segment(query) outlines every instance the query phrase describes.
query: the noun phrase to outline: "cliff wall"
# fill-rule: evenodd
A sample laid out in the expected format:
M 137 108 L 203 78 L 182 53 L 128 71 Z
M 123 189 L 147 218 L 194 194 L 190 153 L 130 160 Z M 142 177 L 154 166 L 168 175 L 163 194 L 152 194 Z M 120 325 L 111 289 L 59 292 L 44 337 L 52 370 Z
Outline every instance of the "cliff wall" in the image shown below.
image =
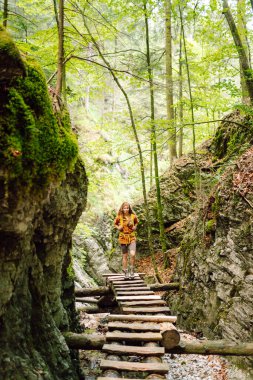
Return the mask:
M 0 222 L 0 368 L 0 378 L 5 380 L 44 379 L 52 380 L 65 379 L 78 379 L 78 374 L 65 341 L 60 330 L 75 327 L 75 313 L 73 301 L 73 276 L 70 253 L 72 232 L 85 205 L 87 192 L 87 180 L 83 163 L 79 160 L 76 138 L 72 133 L 68 113 L 62 107 L 56 116 L 53 110 L 44 78 L 37 64 L 21 56 L 7 33 L 0 28 Z

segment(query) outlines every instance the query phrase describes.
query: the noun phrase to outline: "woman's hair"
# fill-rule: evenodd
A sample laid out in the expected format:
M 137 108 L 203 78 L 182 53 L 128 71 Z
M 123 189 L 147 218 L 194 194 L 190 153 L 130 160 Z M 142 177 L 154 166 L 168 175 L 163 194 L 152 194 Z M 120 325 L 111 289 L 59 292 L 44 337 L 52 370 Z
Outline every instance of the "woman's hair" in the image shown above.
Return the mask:
M 118 215 L 123 215 L 123 209 L 125 205 L 128 205 L 129 207 L 129 214 L 134 214 L 134 212 L 131 206 L 128 202 L 123 202 L 118 212 Z

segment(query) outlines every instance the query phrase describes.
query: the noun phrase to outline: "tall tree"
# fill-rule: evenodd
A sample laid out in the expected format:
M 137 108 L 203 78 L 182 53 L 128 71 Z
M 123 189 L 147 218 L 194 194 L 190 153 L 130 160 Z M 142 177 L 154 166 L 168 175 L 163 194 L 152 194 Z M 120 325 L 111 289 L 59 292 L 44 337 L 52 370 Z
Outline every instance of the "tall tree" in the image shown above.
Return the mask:
M 253 80 L 252 69 L 251 71 L 249 60 L 237 28 L 231 11 L 229 6 L 227 0 L 223 0 L 223 14 L 224 14 L 231 32 L 237 51 L 239 56 L 240 64 L 242 68 L 243 77 L 244 77 L 247 88 L 249 94 L 251 105 L 253 102 Z
M 58 61 L 57 70 L 56 89 L 56 95 L 61 96 L 63 84 L 64 68 L 64 0 L 59 0 L 59 17 L 55 19 L 57 20 L 58 18 L 57 26 L 58 24 Z
M 166 98 L 167 118 L 169 126 L 169 161 L 171 166 L 173 160 L 177 157 L 176 146 L 176 132 L 174 116 L 173 91 L 173 87 L 172 64 L 172 45 L 171 10 L 171 0 L 164 0 L 165 4 L 165 42 L 166 64 Z
M 150 98 L 150 103 L 151 117 L 150 115 L 151 123 L 151 142 L 154 162 L 155 178 L 156 189 L 157 211 L 158 221 L 159 223 L 160 241 L 162 249 L 164 256 L 164 265 L 166 269 L 170 263 L 167 253 L 166 246 L 164 226 L 163 213 L 162 214 L 163 209 L 162 205 L 161 196 L 160 184 L 158 163 L 156 133 L 155 114 L 154 91 L 153 70 L 152 70 L 150 53 L 149 32 L 149 23 L 147 7 L 147 2 L 148 1 L 144 0 L 143 3 L 145 22 L 146 51 L 147 65 L 148 76 L 149 80 Z
M 182 48 L 182 27 L 181 25 L 180 32 L 180 43 L 179 41 L 180 46 L 179 51 L 179 129 L 180 127 L 179 134 L 178 155 L 180 157 L 181 157 L 183 153 L 183 73 Z
M 245 0 L 237 0 L 237 10 L 238 28 L 238 32 L 242 42 L 244 48 L 248 58 L 249 58 L 248 50 L 247 45 L 247 39 L 246 34 L 247 36 L 246 23 L 245 17 L 246 11 L 246 5 Z M 242 102 L 246 104 L 249 103 L 249 96 L 247 87 L 243 73 L 243 70 L 241 60 L 240 61 L 240 78 L 242 94 Z M 249 60 L 249 64 L 250 66 L 250 62 Z
M 182 38 L 184 49 L 184 55 L 186 67 L 187 75 L 188 85 L 190 100 L 191 117 L 192 125 L 192 142 L 194 159 L 195 171 L 196 174 L 197 172 L 196 151 L 196 140 L 195 125 L 195 121 L 193 103 L 192 89 L 191 82 L 190 71 L 189 67 L 187 50 L 186 45 L 185 31 L 184 26 L 183 13 L 180 4 L 179 4 L 180 24 L 181 24 L 182 34 Z
M 3 16 L 3 25 L 6 29 L 7 28 L 8 14 L 8 0 L 4 0 Z

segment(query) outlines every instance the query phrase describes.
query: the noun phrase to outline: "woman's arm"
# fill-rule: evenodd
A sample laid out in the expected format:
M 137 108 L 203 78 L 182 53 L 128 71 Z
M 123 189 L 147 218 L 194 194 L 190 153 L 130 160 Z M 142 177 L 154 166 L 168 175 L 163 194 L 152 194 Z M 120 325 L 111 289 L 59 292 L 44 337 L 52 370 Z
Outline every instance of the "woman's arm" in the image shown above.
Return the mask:
M 136 215 L 135 214 L 134 221 L 134 226 L 131 228 L 135 231 L 137 229 L 138 221 L 138 219 Z
M 118 217 L 117 216 L 114 222 L 114 226 L 117 230 L 121 231 L 123 228 L 124 227 L 120 225 L 120 218 Z

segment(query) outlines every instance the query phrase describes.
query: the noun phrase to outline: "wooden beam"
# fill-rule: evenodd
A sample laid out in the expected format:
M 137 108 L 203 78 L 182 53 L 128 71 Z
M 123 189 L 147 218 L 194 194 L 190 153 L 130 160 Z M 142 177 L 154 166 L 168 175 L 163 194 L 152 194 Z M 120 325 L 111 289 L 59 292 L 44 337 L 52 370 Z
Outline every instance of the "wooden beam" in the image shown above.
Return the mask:
M 77 302 L 92 303 L 98 304 L 96 303 L 98 303 L 98 299 L 93 298 L 89 297 L 76 297 L 75 300 Z
M 211 340 L 205 340 L 187 341 L 181 338 L 179 345 L 171 349 L 165 349 L 166 353 L 185 354 L 193 354 L 212 355 L 235 356 L 253 356 L 253 342 L 238 342 L 238 343 L 222 340 L 213 341 Z M 106 342 L 105 336 L 97 334 L 80 334 L 69 332 L 64 334 L 64 336 L 69 348 L 74 349 L 97 350 L 101 350 L 103 346 Z
M 98 334 L 94 333 L 94 334 L 81 333 L 65 332 L 67 333 L 63 333 L 63 335 L 69 348 L 74 349 L 96 350 L 101 350 L 103 346 L 106 342 L 105 336 L 103 335 Z
M 160 284 L 151 284 L 149 285 L 151 290 L 156 291 L 161 291 L 174 290 L 178 290 L 179 288 L 179 283 L 175 282 L 177 283 Z
M 177 317 L 175 316 L 169 316 L 157 315 L 153 316 L 141 315 L 132 315 L 116 314 L 114 315 L 112 314 L 108 316 L 108 320 L 111 321 L 136 321 L 155 322 L 168 322 L 175 323 L 177 319 Z
M 94 296 L 101 296 L 109 294 L 112 292 L 110 288 L 103 286 L 105 287 L 87 288 L 76 288 L 75 290 L 75 294 L 77 297 Z
M 160 373 L 164 374 L 168 373 L 169 369 L 169 365 L 164 363 L 141 363 L 120 361 L 106 360 L 101 360 L 100 367 L 100 368 L 105 369 L 115 369 L 121 371 L 147 372 L 151 373 L 155 372 L 156 373 Z
M 234 342 L 223 340 L 215 340 L 217 341 L 207 340 L 186 341 L 181 338 L 179 345 L 171 350 L 166 350 L 166 352 L 176 353 L 183 354 L 193 354 L 212 355 L 235 356 L 253 356 L 253 342 Z

